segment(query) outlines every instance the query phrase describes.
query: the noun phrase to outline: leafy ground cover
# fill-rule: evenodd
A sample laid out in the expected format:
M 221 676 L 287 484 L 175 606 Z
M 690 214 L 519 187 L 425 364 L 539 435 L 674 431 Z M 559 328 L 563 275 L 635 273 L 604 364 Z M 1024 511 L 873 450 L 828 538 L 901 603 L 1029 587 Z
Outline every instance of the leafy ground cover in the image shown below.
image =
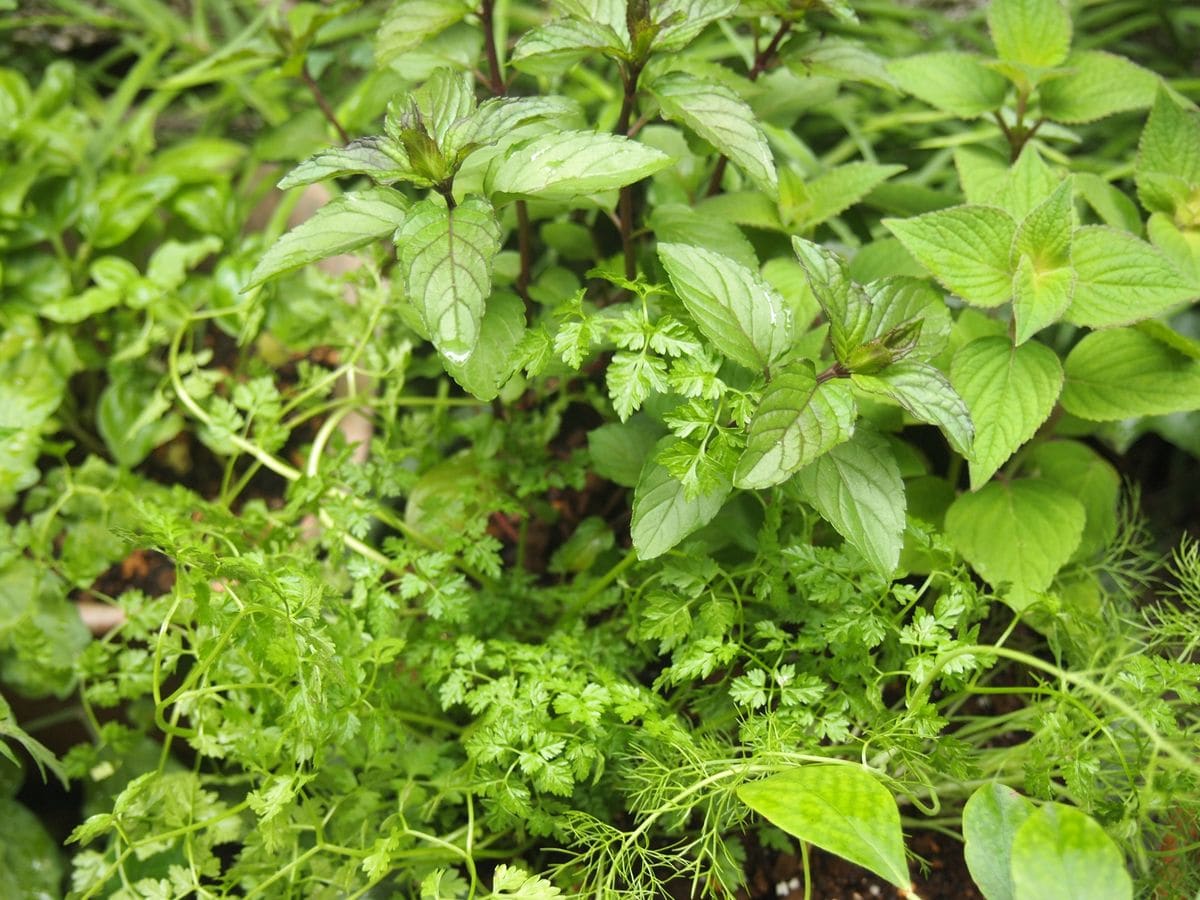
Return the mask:
M 1171 898 L 1200 896 L 1200 526 L 1195 465 L 1200 452 L 1200 12 L 1178 3 L 995 0 L 986 6 L 831 0 L 429 0 L 280 4 L 53 1 L 0 9 L 0 428 L 0 895 L 60 897 L 798 897 Z

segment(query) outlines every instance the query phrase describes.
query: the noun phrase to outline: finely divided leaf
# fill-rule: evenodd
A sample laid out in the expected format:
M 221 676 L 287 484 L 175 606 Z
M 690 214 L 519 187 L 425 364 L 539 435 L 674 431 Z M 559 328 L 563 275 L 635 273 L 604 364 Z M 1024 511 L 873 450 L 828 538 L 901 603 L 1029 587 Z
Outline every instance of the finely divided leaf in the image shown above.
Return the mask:
M 491 264 L 500 244 L 500 228 L 490 204 L 481 198 L 469 197 L 452 210 L 430 198 L 415 204 L 408 219 L 396 236 L 399 257 L 409 299 L 420 311 L 436 347 L 452 362 L 461 363 L 467 360 L 476 347 L 486 300 L 491 290 Z
M 974 440 L 974 425 L 966 404 L 943 374 L 928 363 L 904 360 L 888 367 L 876 375 L 856 375 L 851 378 L 855 386 L 872 393 L 889 397 L 905 409 L 916 419 L 939 427 L 955 450 L 965 456 L 970 454 Z
M 790 348 L 793 330 L 790 311 L 783 299 L 757 272 L 713 251 L 681 244 L 659 243 L 658 252 L 675 290 L 702 332 L 722 354 L 752 370 L 764 372 Z
M 799 471 L 796 476 L 807 501 L 881 574 L 889 576 L 895 571 L 903 544 L 906 511 L 904 484 L 899 468 L 886 440 L 870 428 L 859 428 L 849 440 L 833 448 Z
M 1097 421 L 1118 420 L 1137 416 L 1160 415 L 1200 408 L 1200 361 L 1192 359 L 1138 330 L 1126 328 L 1088 334 L 1072 350 L 1065 361 L 1066 383 L 1061 401 L 1067 411 L 1081 418 Z
M 1086 517 L 1084 506 L 1066 490 L 1039 478 L 989 482 L 979 491 L 960 495 L 946 512 L 945 531 L 952 545 L 993 588 L 1009 585 L 1011 592 L 1009 600 L 1020 609 L 1031 600 L 1030 594 L 1046 590 L 1061 567 L 1070 559 L 1081 539 Z
M 754 112 L 736 92 L 720 83 L 704 81 L 686 73 L 673 72 L 652 81 L 648 87 L 660 104 L 664 118 L 682 123 L 712 145 L 741 169 L 759 189 L 771 195 L 778 192 L 778 182 L 773 156 Z
M 1003 76 L 985 67 L 978 56 L 963 52 L 948 51 L 916 55 L 891 61 L 887 69 L 903 90 L 939 109 L 964 118 L 973 118 L 1001 108 L 1010 83 Z
M 813 765 L 784 771 L 763 780 L 740 785 L 737 796 L 752 809 L 789 834 L 863 867 L 905 890 L 911 887 L 904 848 L 899 811 L 894 798 L 866 769 L 855 765 Z
M 969 459 L 971 488 L 980 488 L 1018 448 L 1033 436 L 1037 429 L 1049 416 L 1059 396 L 1063 380 L 1062 367 L 1054 351 L 1039 343 L 1027 343 L 1014 348 L 1006 337 L 990 336 L 976 339 L 959 349 L 952 360 L 950 379 L 953 386 L 966 403 L 975 427 L 975 440 Z
M 353 141 L 344 147 L 323 150 L 301 163 L 288 173 L 277 185 L 282 190 L 313 183 L 330 178 L 364 173 L 377 182 L 387 184 L 403 180 L 411 173 L 401 147 L 389 148 L 390 153 L 383 150 L 384 137 L 368 137 Z
M 1061 0 L 991 0 L 987 15 L 988 27 L 999 57 L 1004 61 L 1039 67 L 1058 66 L 1066 57 L 1070 46 L 1072 33 L 1070 14 Z
M 332 256 L 345 253 L 392 234 L 406 219 L 408 201 L 398 192 L 389 188 L 374 188 L 340 195 L 322 207 L 310 218 L 280 238 L 266 253 L 256 266 L 243 290 L 248 290 L 277 275 Z
M 656 558 L 669 550 L 690 534 L 713 519 L 719 511 L 730 491 L 728 483 L 690 499 L 686 495 L 685 486 L 654 459 L 658 453 L 674 442 L 675 438 L 668 436 L 660 441 L 644 466 L 635 489 L 631 525 L 631 537 L 639 559 L 646 560 Z
M 1048 80 L 1039 87 L 1042 114 L 1051 120 L 1071 124 L 1087 123 L 1123 111 L 1146 108 L 1153 103 L 1159 80 L 1158 76 L 1123 57 L 1100 51 L 1089 50 L 1074 52 L 1065 62 L 1066 73 Z
M 744 488 L 764 488 L 783 482 L 799 469 L 852 435 L 856 410 L 848 384 L 838 379 L 819 383 L 811 363 L 803 362 L 780 374 L 768 385 L 750 423 L 747 445 L 735 472 L 734 485 Z
M 515 196 L 532 196 L 549 200 L 564 200 L 617 188 L 633 183 L 670 165 L 672 160 L 661 151 L 620 136 L 589 132 L 564 132 L 539 137 L 509 155 L 497 168 L 492 187 L 494 191 Z
M 1089 226 L 1077 230 L 1072 237 L 1071 259 L 1078 278 L 1071 305 L 1064 317 L 1074 324 L 1097 328 L 1127 324 L 1158 316 L 1200 295 L 1200 287 L 1191 283 L 1159 249 L 1128 233 L 1104 226 Z
M 386 66 L 405 53 L 416 48 L 462 19 L 473 10 L 472 4 L 463 0 L 399 0 L 393 3 L 381 22 L 375 38 L 375 57 L 380 66 Z
M 967 205 L 932 212 L 906 220 L 885 219 L 883 223 L 901 242 L 909 252 L 947 288 L 973 305 L 984 307 L 998 306 L 1011 298 L 1013 267 L 1010 256 L 1017 225 L 1007 212 L 996 207 Z

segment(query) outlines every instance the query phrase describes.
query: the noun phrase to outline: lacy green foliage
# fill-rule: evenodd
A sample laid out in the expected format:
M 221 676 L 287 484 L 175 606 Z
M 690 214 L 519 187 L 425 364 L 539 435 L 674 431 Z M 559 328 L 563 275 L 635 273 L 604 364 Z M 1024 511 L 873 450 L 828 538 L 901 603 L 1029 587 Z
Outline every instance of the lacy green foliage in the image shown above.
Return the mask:
M 999 0 L 961 21 L 869 0 L 587 0 L 296 4 L 284 13 L 242 0 L 180 17 L 170 5 L 132 4 L 83 17 L 83 31 L 112 50 L 51 61 L 40 18 L 5 23 L 22 48 L 0 72 L 0 531 L 0 686 L 25 697 L 62 697 L 90 738 L 69 748 L 0 697 L 0 802 L 7 808 L 5 888 L 92 897 L 393 895 L 412 898 L 727 897 L 746 887 L 752 859 L 815 844 L 909 887 L 901 829 L 962 827 L 970 869 L 988 900 L 1045 897 L 1069 883 L 1082 897 L 1195 894 L 1200 871 L 1184 858 L 1200 815 L 1197 739 L 1200 552 L 1185 541 L 1164 583 L 1119 456 L 1148 430 L 1200 456 L 1200 121 L 1175 62 L 1145 48 L 1188 38 L 1195 14 L 1171 7 L 1153 41 L 1128 36 L 1161 23 L 1132 0 L 1072 10 L 1058 0 Z M 28 765 L 81 788 L 84 815 L 61 849 L 13 799 Z M 78 616 L 81 598 L 112 607 L 121 622 L 93 636 Z M 323 206 L 290 228 L 293 206 L 322 192 Z M 372 426 L 357 448 L 342 426 L 361 416 Z M 130 587 L 147 565 L 173 576 Z

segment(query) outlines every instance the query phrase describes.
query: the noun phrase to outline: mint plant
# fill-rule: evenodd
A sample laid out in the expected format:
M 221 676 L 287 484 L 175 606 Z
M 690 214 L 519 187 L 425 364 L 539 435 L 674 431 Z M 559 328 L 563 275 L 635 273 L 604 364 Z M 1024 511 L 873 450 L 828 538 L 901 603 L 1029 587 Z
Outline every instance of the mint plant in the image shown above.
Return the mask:
M 103 13 L 59 3 L 82 27 L 41 40 L 58 22 L 18 12 L 0 81 L 0 150 L 12 176 L 0 194 L 0 686 L 0 800 L 7 825 L 0 892 L 75 896 L 728 897 L 758 889 L 779 855 L 794 855 L 812 894 L 811 854 L 834 853 L 916 897 L 924 876 L 906 834 L 932 829 L 963 839 L 966 867 L 986 898 L 1191 896 L 1200 886 L 1190 855 L 1200 804 L 1195 660 L 1200 561 L 1131 477 L 1146 432 L 1175 443 L 1175 467 L 1197 453 L 1200 125 L 1182 58 L 1153 50 L 1195 34 L 1192 13 L 1000 0 L 960 18 L 894 4 L 736 0 L 399 1 L 173 9 L 127 4 Z M 76 788 L 69 831 L 52 837 L 35 814 L 39 778 Z

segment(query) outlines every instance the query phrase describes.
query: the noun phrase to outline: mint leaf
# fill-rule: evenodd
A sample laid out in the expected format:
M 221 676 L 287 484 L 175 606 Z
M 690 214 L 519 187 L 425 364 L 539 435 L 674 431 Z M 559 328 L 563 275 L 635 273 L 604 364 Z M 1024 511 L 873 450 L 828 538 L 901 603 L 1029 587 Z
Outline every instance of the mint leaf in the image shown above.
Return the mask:
M 1071 440 L 1055 440 L 1040 444 L 1032 449 L 1024 465 L 1027 471 L 1068 491 L 1084 505 L 1086 512 L 1086 524 L 1076 557 L 1085 558 L 1103 549 L 1115 535 L 1118 527 L 1117 506 L 1121 489 L 1121 480 L 1117 470 L 1087 445 Z
M 1013 246 L 1013 254 L 1017 264 L 1013 285 L 1013 308 L 1015 323 L 1015 342 L 1020 345 L 1038 331 L 1057 321 L 1071 304 L 1077 279 L 1076 273 L 1071 266 L 1071 248 L 1074 219 L 1071 182 L 1061 184 L 1050 197 L 1029 213 L 1017 230 Z
M 1109 182 L 1094 173 L 1075 173 L 1072 177 L 1076 190 L 1081 198 L 1088 204 L 1104 224 L 1137 235 L 1143 230 L 1141 215 L 1135 203 L 1124 193 Z
M 989 31 L 998 54 L 1002 60 L 1029 66 L 1044 67 L 1058 66 L 1066 57 L 1071 43 L 1072 32 L 1069 12 L 1061 0 L 992 0 L 988 8 L 987 17 Z
M 449 156 L 474 146 L 492 144 L 508 136 L 512 131 L 534 121 L 543 120 L 576 120 L 580 114 L 579 105 L 565 97 L 546 96 L 540 97 L 494 98 L 486 101 L 467 117 L 455 121 L 447 130 L 443 150 Z
M 802 362 L 781 373 L 768 385 L 750 423 L 747 445 L 735 471 L 734 484 L 742 488 L 764 488 L 783 482 L 799 469 L 852 435 L 856 410 L 848 386 L 844 381 L 834 380 L 819 383 L 811 363 Z
M 639 559 L 646 560 L 656 558 L 669 550 L 694 531 L 711 521 L 720 510 L 730 491 L 728 483 L 688 499 L 684 484 L 670 475 L 667 469 L 655 461 L 655 456 L 673 443 L 676 439 L 670 436 L 660 440 L 642 469 L 634 494 L 631 527 L 631 537 Z
M 594 470 L 599 475 L 625 487 L 635 487 L 647 458 L 653 454 L 656 442 L 662 435 L 663 428 L 643 415 L 638 415 L 623 423 L 607 423 L 588 433 L 588 448 Z
M 1159 249 L 1132 235 L 1104 226 L 1089 226 L 1077 230 L 1072 238 L 1071 259 L 1078 278 L 1073 298 L 1064 318 L 1071 323 L 1096 328 L 1127 324 L 1158 316 L 1200 294 L 1200 289 L 1188 281 Z
M 947 344 L 953 324 L 947 307 L 940 293 L 925 280 L 904 276 L 890 276 L 865 284 L 862 289 L 869 306 L 861 340 L 869 341 L 882 337 L 906 322 L 920 321 L 921 327 L 915 345 L 908 358 L 915 360 L 927 360 L 941 352 Z
M 1066 490 L 1041 479 L 1019 479 L 1011 481 L 992 481 L 976 492 L 962 494 L 946 511 L 945 532 L 952 545 L 986 582 L 998 590 L 1008 585 L 1011 602 L 1020 609 L 1032 600 L 1031 594 L 1046 591 L 1055 575 L 1070 558 L 1080 542 L 1086 518 L 1084 506 Z
M 794 72 L 802 77 L 817 75 L 830 77 L 842 81 L 859 82 L 890 90 L 896 90 L 896 81 L 889 73 L 884 59 L 859 42 L 823 36 L 820 41 L 786 56 L 785 63 Z
M 675 290 L 701 331 L 722 354 L 751 370 L 765 371 L 790 348 L 793 330 L 790 312 L 782 297 L 757 273 L 724 256 L 706 249 L 679 244 L 659 243 L 658 252 Z
M 867 869 L 901 888 L 908 889 L 910 885 L 898 807 L 894 798 L 866 769 L 856 765 L 812 765 L 786 770 L 762 780 L 741 785 L 737 790 L 738 797 L 752 809 L 786 832 Z
M 549 200 L 563 200 L 613 189 L 635 182 L 670 165 L 672 160 L 659 150 L 616 135 L 588 132 L 559 132 L 539 137 L 513 152 L 499 164 L 492 185 L 494 191 L 513 196 L 531 196 Z
M 683 72 L 673 72 L 649 82 L 649 89 L 659 103 L 665 120 L 680 122 L 708 142 L 741 169 L 759 189 L 772 196 L 778 192 L 778 181 L 773 157 L 765 136 L 752 109 L 736 92 L 722 84 L 702 80 Z
M 398 255 L 404 273 L 407 297 L 420 312 L 435 345 L 452 363 L 464 363 L 476 348 L 486 300 L 491 291 L 492 261 L 500 245 L 500 227 L 489 203 L 480 197 L 469 197 L 452 210 L 430 198 L 414 205 L 406 222 L 396 235 Z
M 905 524 L 905 491 L 899 468 L 886 440 L 869 428 L 858 428 L 850 439 L 834 447 L 798 472 L 796 477 L 807 501 L 881 574 L 889 576 L 895 571 L 903 544 Z
M 510 61 L 515 68 L 533 75 L 551 76 L 559 74 L 567 68 L 588 56 L 605 55 L 614 58 L 626 56 L 628 40 L 612 28 L 603 23 L 572 18 L 554 20 L 525 32 L 512 50 Z
M 946 51 L 916 55 L 891 61 L 886 68 L 903 90 L 937 108 L 963 118 L 974 118 L 1000 108 L 1007 92 L 1009 83 L 1003 76 L 985 67 L 978 56 L 963 52 Z
M 391 234 L 404 224 L 408 210 L 408 202 L 401 193 L 389 188 L 369 188 L 362 191 L 347 193 L 333 199 L 300 225 L 282 236 L 266 253 L 255 267 L 242 290 L 248 290 L 278 275 L 326 258 L 348 252 Z
M 489 401 L 495 398 L 501 389 L 510 379 L 522 361 L 516 350 L 525 333 L 525 309 L 520 297 L 507 292 L 495 292 L 487 301 L 487 306 L 479 327 L 479 337 L 476 348 L 465 361 L 456 361 L 448 356 L 443 358 L 446 370 L 462 387 L 479 400 Z
M 1099 824 L 1080 810 L 1057 803 L 1049 803 L 1028 816 L 1016 830 L 1011 847 L 1013 900 L 1031 900 L 1051 896 L 1065 900 L 1133 900 L 1133 886 L 1122 852 Z
M 474 10 L 472 4 L 463 0 L 399 0 L 391 5 L 381 22 L 375 37 L 375 57 L 379 66 L 387 66 L 407 52 L 418 48 L 427 41 L 456 23 Z
M 1017 828 L 1036 809 L 1031 802 L 1008 786 L 993 782 L 981 786 L 974 792 L 963 807 L 962 820 L 965 859 L 972 878 L 988 900 L 1012 900 L 1011 845 Z
M 1001 207 L 1018 222 L 1022 222 L 1031 211 L 1046 200 L 1060 184 L 1060 180 L 1054 171 L 1046 164 L 1035 146 L 1027 144 L 1022 150 L 1018 158 L 1006 172 L 994 193 L 991 202 Z
M 1117 420 L 1136 416 L 1159 415 L 1200 408 L 1200 363 L 1135 329 L 1126 328 L 1088 334 L 1071 350 L 1065 362 L 1066 382 L 1062 397 L 1063 407 L 1072 414 L 1093 421 Z
M 758 269 L 758 258 L 752 245 L 737 225 L 714 216 L 702 215 L 693 208 L 679 203 L 664 203 L 650 211 L 649 224 L 659 242 L 682 244 L 704 248 L 730 258 L 750 269 Z
M 969 461 L 971 488 L 975 490 L 982 486 L 1011 455 L 1035 433 L 1037 429 L 1049 416 L 1059 396 L 1063 381 L 1063 372 L 1057 355 L 1050 348 L 1038 343 L 1027 343 L 1015 348 L 1004 336 L 980 337 L 956 351 L 951 366 L 950 381 L 966 403 L 975 427 L 975 439 Z
M 1042 115 L 1057 122 L 1076 124 L 1090 122 L 1124 111 L 1145 108 L 1153 103 L 1159 80 L 1158 76 L 1123 57 L 1100 51 L 1089 50 L 1073 52 L 1064 65 L 1066 72 L 1044 82 L 1039 88 Z
M 1139 197 L 1148 210 L 1174 216 L 1178 206 L 1200 192 L 1200 115 L 1180 107 L 1167 90 L 1160 88 L 1155 98 L 1153 107 L 1140 139 L 1135 169 L 1135 174 Z M 1177 191 L 1181 196 L 1166 196 L 1156 180 L 1151 177 L 1156 175 L 1177 179 L 1184 189 Z
M 381 185 L 403 180 L 411 173 L 401 147 L 385 145 L 386 138 L 368 137 L 353 141 L 344 147 L 323 150 L 301 163 L 280 180 L 277 187 L 282 190 L 313 183 L 330 178 L 356 174 L 366 174 Z
M 965 456 L 969 455 L 974 441 L 974 425 L 966 404 L 943 374 L 928 363 L 905 360 L 888 367 L 876 375 L 855 375 L 851 377 L 855 386 L 870 393 L 887 397 L 895 401 L 919 421 L 935 425 L 941 429 L 954 449 Z
M 906 220 L 886 219 L 882 222 L 901 242 L 908 251 L 947 288 L 969 303 L 981 307 L 993 307 L 1008 301 L 1011 297 L 1013 268 L 1010 256 L 1017 225 L 1008 213 L 996 207 L 967 205 L 932 212 Z
M 787 217 L 792 225 L 808 230 L 832 218 L 857 203 L 875 188 L 894 175 L 904 170 L 904 166 L 879 164 L 870 162 L 852 162 L 826 171 L 803 184 L 800 193 L 786 208 Z
M 738 0 L 661 0 L 655 5 L 654 20 L 658 27 L 652 46 L 655 51 L 662 52 L 678 50 L 688 44 L 710 24 L 730 15 L 738 7 Z
M 995 151 L 975 145 L 958 146 L 954 151 L 954 161 L 961 187 L 968 204 L 975 205 L 997 204 L 1004 208 L 1003 198 L 1010 175 L 1008 160 Z M 1031 144 L 1027 144 L 1017 162 L 1018 166 L 1026 153 L 1036 153 L 1036 148 Z

